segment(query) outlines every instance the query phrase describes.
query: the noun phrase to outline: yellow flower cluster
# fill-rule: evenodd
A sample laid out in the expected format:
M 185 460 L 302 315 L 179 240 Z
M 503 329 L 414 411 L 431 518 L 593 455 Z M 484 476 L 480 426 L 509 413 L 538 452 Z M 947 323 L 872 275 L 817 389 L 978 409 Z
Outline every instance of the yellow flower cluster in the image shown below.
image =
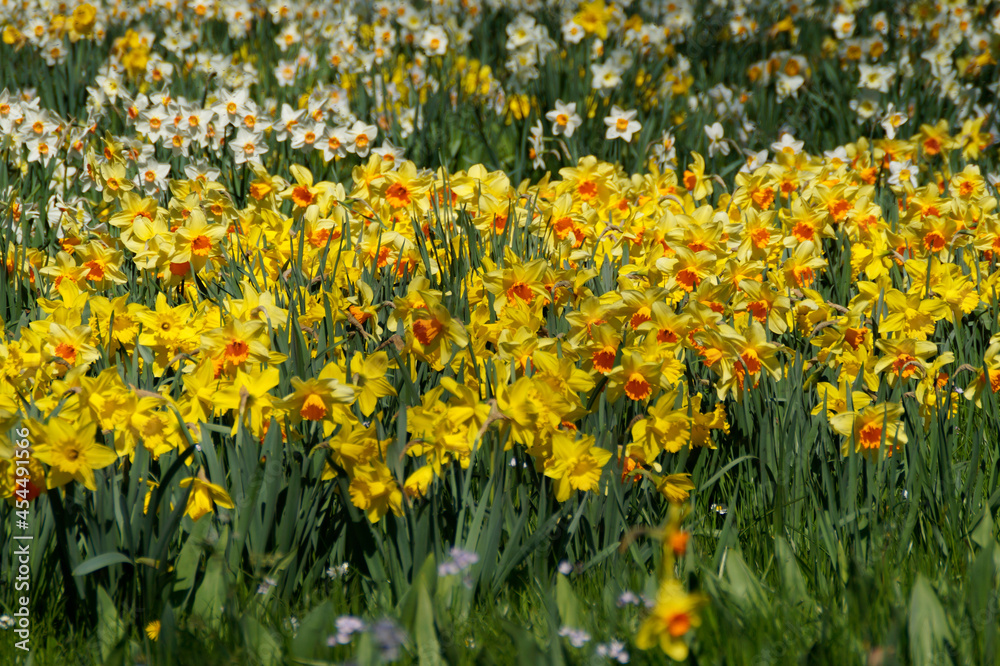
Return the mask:
M 958 387 L 948 371 L 955 356 L 927 339 L 936 331 L 995 304 L 1000 227 L 994 198 L 975 165 L 951 172 L 944 157 L 976 146 L 974 126 L 950 137 L 946 128 L 924 126 L 910 141 L 858 141 L 842 155 L 818 157 L 791 150 L 736 178 L 736 189 L 709 203 L 718 185 L 697 153 L 680 179 L 671 171 L 631 175 L 590 157 L 538 182 L 513 184 L 505 174 L 478 167 L 449 175 L 374 157 L 354 170 L 351 184 L 318 181 L 305 167 L 291 167 L 291 181 L 252 165 L 244 203 L 208 178 L 172 181 L 166 208 L 136 190 L 129 176 L 130 156 L 110 141 L 86 160 L 103 200 L 95 205 L 96 227 L 66 217 L 58 254 L 9 249 L 6 270 L 39 296 L 40 315 L 0 349 L 3 417 L 14 424 L 25 397 L 45 416 L 48 474 L 34 467 L 35 485 L 55 487 L 75 479 L 93 488 L 93 472 L 114 462 L 89 444 L 99 431 L 119 457 L 132 457 L 141 445 L 153 458 L 199 443 L 201 423 L 220 422 L 263 439 L 275 423 L 289 444 L 323 438 L 315 453 L 327 455 L 325 478 L 347 474 L 351 500 L 373 520 L 404 509 L 404 496 L 423 497 L 451 463 L 466 467 L 488 428 L 496 427 L 552 480 L 558 501 L 596 488 L 613 454 L 579 426 L 598 400 L 639 404 L 641 414 L 616 457 L 620 472 L 647 478 L 669 499 L 683 499 L 691 486 L 684 477 L 659 477 L 661 455 L 689 446 L 714 448 L 713 432 L 729 432 L 724 400 L 742 400 L 766 375 L 778 381 L 798 367 L 817 388 L 816 414 L 825 408 L 832 427 L 861 452 L 889 454 L 906 441 L 899 403 L 872 404 L 882 376 L 903 386 L 928 418 L 951 392 L 979 402 L 983 390 L 1000 391 L 1000 340 L 995 340 L 969 381 Z M 418 465 L 398 479 L 379 423 L 403 416 L 408 439 L 404 454 Z M 401 385 L 419 384 L 429 371 L 441 377 L 393 416 L 380 407 Z M 816 288 L 834 270 L 855 286 L 841 303 L 825 299 Z M 906 160 L 928 185 L 890 184 L 887 165 Z M 306 367 L 287 367 L 292 348 L 313 361 Z M 703 408 L 708 387 L 716 394 L 714 408 Z M 361 342 L 354 354 L 343 351 L 348 338 Z M 127 385 L 118 367 L 145 386 Z M 2 457 L 7 483 L 14 468 Z

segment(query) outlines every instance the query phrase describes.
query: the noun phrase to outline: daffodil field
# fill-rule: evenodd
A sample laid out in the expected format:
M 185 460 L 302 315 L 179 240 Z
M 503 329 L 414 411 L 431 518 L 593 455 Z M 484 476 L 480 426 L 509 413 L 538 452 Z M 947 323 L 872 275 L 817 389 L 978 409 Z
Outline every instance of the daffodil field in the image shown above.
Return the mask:
M 8 664 L 831 664 L 1000 664 L 1000 418 L 999 3 L 754 0 L 0 0 L 0 618 L 0 666 Z

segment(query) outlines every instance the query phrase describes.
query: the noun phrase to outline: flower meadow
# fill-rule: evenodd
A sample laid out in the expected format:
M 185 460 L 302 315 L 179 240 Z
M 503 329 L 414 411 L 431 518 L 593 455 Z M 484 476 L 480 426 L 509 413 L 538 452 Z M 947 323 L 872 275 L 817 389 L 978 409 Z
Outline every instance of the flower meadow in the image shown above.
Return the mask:
M 214 0 L 0 0 L 0 535 L 0 664 L 671 664 L 1000 664 L 1000 230 L 997 114 L 1000 5 L 993 2 L 561 0 L 300 1 Z

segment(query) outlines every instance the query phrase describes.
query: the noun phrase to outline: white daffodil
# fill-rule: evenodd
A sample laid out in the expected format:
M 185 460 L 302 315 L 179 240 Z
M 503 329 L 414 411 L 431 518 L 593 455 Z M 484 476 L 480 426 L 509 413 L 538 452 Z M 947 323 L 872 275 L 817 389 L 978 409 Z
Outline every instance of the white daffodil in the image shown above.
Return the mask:
M 635 118 L 637 114 L 636 110 L 623 111 L 617 105 L 613 105 L 610 116 L 604 117 L 604 122 L 607 127 L 606 138 L 610 140 L 620 138 L 627 142 L 631 141 L 634 134 L 640 130 L 642 126 Z
M 797 154 L 802 151 L 804 145 L 804 141 L 797 141 L 791 133 L 787 132 L 783 132 L 780 136 L 778 141 L 771 144 L 770 149 L 776 153 L 785 153 L 793 155 Z
M 558 136 L 563 135 L 567 137 L 571 137 L 576 129 L 582 124 L 582 119 L 576 112 L 576 103 L 572 102 L 568 104 L 564 104 L 561 100 L 556 100 L 555 108 L 546 114 L 546 119 L 553 123 L 552 132 L 553 136 Z
M 236 164 L 243 164 L 249 162 L 260 164 L 261 160 L 260 157 L 268 150 L 265 142 L 262 136 L 245 128 L 240 128 L 235 138 L 229 144 L 230 147 L 234 154 L 234 160 Z
M 730 148 L 724 137 L 724 129 L 719 121 L 713 124 L 704 126 L 704 130 L 709 140 L 709 153 L 710 157 L 714 157 L 718 152 L 725 156 L 729 154 Z

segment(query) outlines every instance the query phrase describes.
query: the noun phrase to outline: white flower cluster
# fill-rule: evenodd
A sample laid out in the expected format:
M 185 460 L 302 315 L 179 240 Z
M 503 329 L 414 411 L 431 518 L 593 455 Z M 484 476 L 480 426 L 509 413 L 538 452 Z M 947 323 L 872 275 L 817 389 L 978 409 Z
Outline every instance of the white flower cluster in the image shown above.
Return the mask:
M 543 25 L 539 24 L 531 14 L 519 13 L 512 22 L 506 26 L 507 39 L 505 47 L 509 55 L 505 67 L 519 83 L 524 84 L 539 77 L 539 68 L 551 52 L 556 49 L 556 45 Z

